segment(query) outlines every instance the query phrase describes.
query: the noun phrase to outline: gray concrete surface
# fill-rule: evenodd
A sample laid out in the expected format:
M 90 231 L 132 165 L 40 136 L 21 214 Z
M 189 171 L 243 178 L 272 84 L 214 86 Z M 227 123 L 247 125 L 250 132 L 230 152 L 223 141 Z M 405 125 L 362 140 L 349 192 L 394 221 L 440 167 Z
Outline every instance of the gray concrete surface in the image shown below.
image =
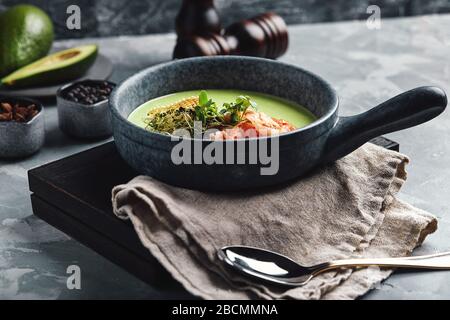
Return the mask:
M 68 138 L 58 130 L 55 105 L 46 105 L 46 121 L 47 139 L 43 150 L 34 156 L 19 162 L 0 162 L 0 298 L 7 299 L 31 298 L 46 299 L 170 298 L 187 297 L 186 293 L 174 290 L 157 290 L 143 283 L 98 255 L 32 215 L 26 173 L 28 169 L 91 147 L 97 143 L 86 143 Z M 294 26 L 290 27 L 291 44 L 288 54 L 280 60 L 301 66 L 321 75 L 334 85 L 341 97 L 341 114 L 348 115 L 364 111 L 382 101 L 405 90 L 422 85 L 438 85 L 450 93 L 450 14 L 382 21 L 381 30 L 369 30 L 364 22 L 352 22 Z M 388 135 L 400 143 L 402 152 L 411 158 L 408 180 L 401 192 L 401 198 L 416 206 L 435 214 L 439 220 L 439 228 L 414 254 L 423 254 L 450 250 L 450 113 L 446 112 L 441 117 L 421 126 Z M 115 64 L 114 81 L 118 81 L 140 69 L 170 59 L 175 38 L 172 34 L 132 37 L 87 39 L 82 42 L 98 42 L 102 53 L 110 57 Z M 439 272 L 397 272 L 363 298 L 368 299 L 450 299 L 450 271 Z M 70 290 L 66 288 L 67 267 L 72 264 L 80 265 L 82 275 L 81 290 Z M 57 46 L 78 44 L 82 41 L 57 42 Z

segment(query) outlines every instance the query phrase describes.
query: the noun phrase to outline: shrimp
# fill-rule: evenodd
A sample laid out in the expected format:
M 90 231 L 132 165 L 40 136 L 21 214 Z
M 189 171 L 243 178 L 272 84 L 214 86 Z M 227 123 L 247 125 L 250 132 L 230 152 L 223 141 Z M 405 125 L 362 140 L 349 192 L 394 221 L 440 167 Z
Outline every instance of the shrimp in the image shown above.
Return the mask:
M 233 140 L 243 138 L 247 138 L 269 136 L 279 135 L 279 134 L 295 130 L 296 128 L 291 124 L 285 120 L 273 118 L 262 112 L 257 112 L 253 110 L 247 110 L 242 117 L 242 121 L 238 123 L 235 127 L 218 131 L 210 135 L 211 140 Z

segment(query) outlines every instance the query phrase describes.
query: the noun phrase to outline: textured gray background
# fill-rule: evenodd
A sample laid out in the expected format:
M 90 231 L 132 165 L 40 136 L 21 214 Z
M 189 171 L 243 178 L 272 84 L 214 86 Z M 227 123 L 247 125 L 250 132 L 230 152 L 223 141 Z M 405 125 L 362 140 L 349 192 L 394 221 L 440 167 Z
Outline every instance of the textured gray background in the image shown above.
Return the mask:
M 58 128 L 57 107 L 49 102 L 45 105 L 46 129 L 45 147 L 36 155 L 20 161 L 0 161 L 0 299 L 101 299 L 178 298 L 189 297 L 186 292 L 169 285 L 162 290 L 145 284 L 89 249 L 63 234 L 32 214 L 26 170 L 92 147 L 104 141 L 93 143 L 67 137 Z M 281 61 L 297 65 L 323 76 L 335 87 L 340 97 L 340 114 L 345 116 L 359 113 L 403 91 L 422 85 L 437 85 L 450 93 L 450 15 L 440 15 L 383 20 L 381 30 L 369 30 L 364 21 L 289 26 L 290 48 Z M 447 111 L 436 119 L 420 126 L 388 135 L 392 139 L 399 142 L 401 151 L 410 157 L 411 162 L 408 166 L 408 179 L 400 194 L 402 200 L 437 215 L 439 228 L 414 254 L 427 254 L 450 251 L 450 142 L 450 112 Z M 175 40 L 174 34 L 95 39 L 102 53 L 111 59 L 115 67 L 111 81 L 117 82 L 146 67 L 170 60 Z M 450 299 L 450 271 L 416 272 L 397 272 L 367 295 L 365 299 Z M 68 290 L 66 286 L 68 265 L 79 265 L 82 271 L 82 290 Z M 92 42 L 92 39 L 59 41 L 55 42 L 55 50 Z
M 173 29 L 174 19 L 182 1 L 177 0 L 40 0 L 30 0 L 25 2 L 34 4 L 49 12 L 56 25 L 57 38 L 77 38 L 91 36 L 103 36 L 141 34 L 169 32 Z M 372 3 L 381 6 L 383 17 L 411 16 L 425 14 L 450 12 L 450 0 L 310 0 L 216 0 L 215 2 L 220 12 L 224 25 L 245 18 L 270 10 L 278 13 L 284 17 L 289 24 L 360 19 L 367 18 L 366 8 Z M 69 30 L 64 26 L 67 18 L 66 9 L 70 4 L 76 4 L 80 6 L 82 13 L 82 29 L 78 31 Z M 26 1 L 8 0 L 0 0 L 0 10 L 12 5 Z

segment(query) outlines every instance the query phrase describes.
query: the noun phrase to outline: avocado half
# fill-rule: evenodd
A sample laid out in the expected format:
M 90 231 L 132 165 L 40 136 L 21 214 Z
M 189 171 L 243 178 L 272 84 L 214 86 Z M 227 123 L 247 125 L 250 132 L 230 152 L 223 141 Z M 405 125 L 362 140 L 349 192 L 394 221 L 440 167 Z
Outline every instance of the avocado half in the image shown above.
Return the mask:
M 96 45 L 85 45 L 57 52 L 47 56 L 17 70 L 0 80 L 3 85 L 16 88 L 21 87 L 42 86 L 56 84 L 76 79 L 83 75 L 92 65 L 95 61 L 98 50 Z

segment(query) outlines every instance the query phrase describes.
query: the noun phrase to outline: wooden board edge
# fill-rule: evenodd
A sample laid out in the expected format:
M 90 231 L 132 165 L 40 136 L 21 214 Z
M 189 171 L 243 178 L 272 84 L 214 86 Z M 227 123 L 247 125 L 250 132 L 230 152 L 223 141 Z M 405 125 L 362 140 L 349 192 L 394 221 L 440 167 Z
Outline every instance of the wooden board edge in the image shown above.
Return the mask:
M 116 234 L 120 234 L 122 241 L 130 244 L 130 250 L 144 258 L 147 256 L 147 249 L 141 243 L 133 227 L 129 222 L 123 221 L 118 218 L 111 213 L 109 216 L 83 202 L 81 202 L 62 190 L 41 180 L 35 176 L 29 176 L 29 183 L 33 190 L 38 190 L 40 191 L 32 193 L 48 203 L 50 203 L 61 212 L 87 225 L 89 225 L 99 233 L 107 237 Z M 94 223 L 98 228 L 92 227 Z M 99 222 L 100 218 L 104 220 Z M 95 221 L 92 217 L 96 217 Z
M 119 244 L 104 236 L 88 226 L 66 214 L 62 213 L 59 209 L 48 203 L 32 193 L 31 198 L 33 213 L 38 217 L 76 240 L 122 268 L 148 284 L 154 286 L 167 288 L 167 284 L 174 281 L 170 275 L 148 251 L 148 258 L 144 259 Z
M 67 161 L 71 162 L 88 161 L 93 154 L 97 154 L 101 153 L 105 154 L 116 151 L 114 140 L 108 142 L 92 147 L 74 154 L 64 157 L 55 160 L 40 166 L 35 167 L 29 170 L 28 171 L 28 176 L 39 176 L 43 174 L 51 173 L 53 172 L 62 165 L 62 161 L 64 161 L 64 166 L 67 166 Z

